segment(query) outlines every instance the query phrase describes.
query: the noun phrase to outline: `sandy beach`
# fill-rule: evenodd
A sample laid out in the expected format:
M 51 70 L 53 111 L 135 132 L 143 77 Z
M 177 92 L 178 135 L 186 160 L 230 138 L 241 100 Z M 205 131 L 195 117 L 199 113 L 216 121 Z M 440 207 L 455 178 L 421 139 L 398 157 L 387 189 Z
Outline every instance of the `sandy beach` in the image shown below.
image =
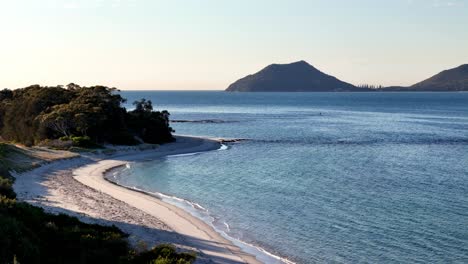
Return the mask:
M 192 250 L 197 252 L 197 263 L 260 263 L 254 256 L 244 253 L 236 246 L 216 232 L 213 228 L 184 210 L 162 201 L 157 197 L 123 187 L 115 184 L 105 179 L 104 174 L 111 169 L 124 165 L 131 162 L 159 158 L 163 156 L 209 151 L 220 149 L 220 141 L 208 139 L 184 136 L 178 136 L 176 142 L 162 145 L 154 149 L 142 150 L 135 148 L 120 149 L 111 154 L 82 154 L 78 157 L 50 163 L 28 172 L 15 175 L 16 179 L 14 187 L 19 199 L 43 208 L 48 212 L 69 214 L 77 217 L 86 222 L 108 225 L 115 225 L 128 234 L 130 242 L 137 247 L 150 247 L 160 243 L 171 243 L 184 250 Z

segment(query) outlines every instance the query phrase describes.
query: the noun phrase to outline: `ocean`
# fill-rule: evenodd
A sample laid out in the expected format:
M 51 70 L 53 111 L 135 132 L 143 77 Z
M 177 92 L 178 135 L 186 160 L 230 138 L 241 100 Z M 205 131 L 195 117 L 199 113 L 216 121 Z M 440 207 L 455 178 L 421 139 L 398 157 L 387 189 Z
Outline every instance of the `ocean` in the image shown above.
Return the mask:
M 169 157 L 152 161 L 133 163 L 110 177 L 117 183 L 151 192 L 162 193 L 167 201 L 182 207 L 211 224 L 221 233 L 256 253 L 266 263 L 283 263 L 276 255 L 298 263 L 468 263 L 468 93 L 235 93 L 199 91 L 122 91 L 122 96 L 128 99 L 127 107 L 132 109 L 131 102 L 141 98 L 151 99 L 156 110 L 168 109 L 172 120 L 185 121 L 171 123 L 177 134 L 213 137 L 247 139 L 237 143 L 228 143 L 222 150 Z M 254 248 L 266 251 L 261 253 Z

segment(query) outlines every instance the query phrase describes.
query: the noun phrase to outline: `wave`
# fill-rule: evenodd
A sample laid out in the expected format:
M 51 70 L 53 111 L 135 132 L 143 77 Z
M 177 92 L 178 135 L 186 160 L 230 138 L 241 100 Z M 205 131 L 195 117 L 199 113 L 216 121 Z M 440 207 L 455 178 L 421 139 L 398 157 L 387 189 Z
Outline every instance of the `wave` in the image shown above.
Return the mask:
M 221 146 L 219 150 L 227 150 L 229 147 L 227 145 L 223 144 L 221 144 Z
M 206 151 L 202 151 L 200 152 L 196 152 L 180 154 L 169 155 L 165 157 L 182 157 L 198 155 L 203 153 Z M 220 150 L 224 150 L 228 149 L 228 146 L 224 144 L 221 144 L 220 148 L 216 150 L 218 151 Z

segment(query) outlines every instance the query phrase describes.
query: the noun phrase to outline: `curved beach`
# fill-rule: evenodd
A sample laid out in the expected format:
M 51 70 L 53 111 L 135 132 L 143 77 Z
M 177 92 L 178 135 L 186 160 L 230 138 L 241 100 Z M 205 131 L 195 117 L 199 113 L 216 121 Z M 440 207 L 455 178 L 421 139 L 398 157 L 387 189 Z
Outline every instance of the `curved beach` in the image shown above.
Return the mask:
M 107 225 L 115 225 L 128 234 L 130 242 L 137 247 L 148 247 L 162 243 L 171 243 L 184 250 L 196 251 L 197 255 L 197 263 L 224 263 L 228 264 L 249 263 L 261 263 L 254 256 L 244 252 L 230 241 L 224 238 L 206 223 L 180 208 L 165 202 L 155 196 L 115 184 L 105 179 L 105 173 L 114 168 L 125 165 L 129 162 L 148 160 L 174 155 L 202 152 L 220 149 L 221 145 L 220 141 L 210 139 L 186 136 L 176 136 L 176 142 L 161 145 L 156 148 L 141 150 L 137 147 L 119 148 L 112 154 L 90 154 L 84 153 L 75 158 L 59 160 L 42 166 L 31 171 L 15 175 L 16 179 L 14 189 L 18 195 L 18 199 L 43 208 L 48 212 L 57 213 L 63 213 L 74 216 L 85 222 Z
M 178 136 L 176 142 L 162 145 L 154 151 L 119 155 L 112 158 L 98 161 L 79 168 L 73 171 L 74 178 L 81 183 L 91 188 L 108 195 L 159 219 L 164 223 L 173 231 L 182 236 L 186 245 L 195 249 L 205 256 L 202 257 L 218 263 L 260 263 L 256 258 L 243 252 L 237 247 L 217 233 L 214 229 L 204 222 L 185 211 L 173 205 L 166 203 L 155 197 L 150 195 L 117 185 L 105 179 L 105 173 L 111 169 L 127 164 L 129 162 L 159 158 L 164 156 L 200 152 L 219 149 L 221 145 L 218 141 L 201 138 L 182 136 Z

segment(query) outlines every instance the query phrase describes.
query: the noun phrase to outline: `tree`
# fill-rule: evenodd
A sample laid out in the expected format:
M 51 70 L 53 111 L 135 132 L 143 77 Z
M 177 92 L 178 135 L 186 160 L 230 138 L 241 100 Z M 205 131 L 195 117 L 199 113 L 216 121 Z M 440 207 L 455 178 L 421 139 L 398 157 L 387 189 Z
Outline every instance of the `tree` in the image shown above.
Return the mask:
M 66 104 L 63 104 L 52 107 L 52 111 L 47 113 L 43 113 L 36 118 L 40 123 L 40 124 L 57 132 L 64 136 L 69 137 L 73 128 L 74 123 L 73 120 L 73 114 L 70 110 Z
M 133 111 L 141 113 L 146 112 L 152 112 L 153 110 L 152 102 L 151 100 L 147 100 L 143 98 L 138 101 L 138 100 L 133 102 L 134 107 L 135 105 L 135 110 Z
M 13 96 L 13 92 L 11 90 L 7 89 L 4 89 L 0 91 L 0 101 L 7 100 L 7 99 L 11 99 Z
M 66 88 L 69 90 L 76 90 L 80 88 L 82 88 L 78 85 L 73 83 L 69 83 L 71 84 L 66 85 Z
M 128 113 L 122 105 L 126 100 L 120 96 L 117 89 L 103 86 L 82 87 L 71 82 L 68 86 L 45 87 L 34 85 L 21 89 L 0 91 L 0 136 L 8 141 L 14 141 L 29 145 L 48 139 L 54 139 L 64 136 L 88 136 L 94 143 L 136 144 L 135 135 L 153 142 L 161 143 L 173 140 L 172 130 L 169 126 L 169 113 L 165 111 L 161 112 L 153 111 L 152 101 L 143 99 L 134 103 L 137 109 Z
M 164 120 L 166 125 L 169 126 L 169 118 L 170 114 L 167 110 L 163 110 L 162 112 L 161 110 L 161 116 L 163 120 Z

